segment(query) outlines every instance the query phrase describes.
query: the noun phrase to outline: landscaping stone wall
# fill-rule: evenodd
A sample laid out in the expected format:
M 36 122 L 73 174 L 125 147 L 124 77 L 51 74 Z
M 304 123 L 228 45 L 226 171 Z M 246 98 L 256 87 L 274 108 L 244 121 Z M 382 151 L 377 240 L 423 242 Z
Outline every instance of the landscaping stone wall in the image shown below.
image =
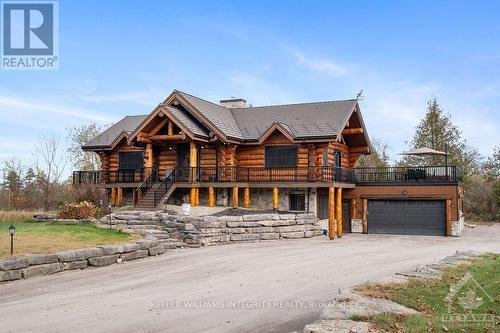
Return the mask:
M 111 224 L 117 228 L 126 229 L 142 225 L 158 225 L 162 229 L 152 233 L 165 233 L 167 237 L 173 238 L 181 241 L 192 247 L 206 245 L 236 242 L 285 239 L 296 238 L 308 238 L 321 235 L 322 231 L 318 219 L 312 214 L 296 214 L 292 213 L 284 214 L 257 214 L 238 216 L 209 216 L 199 217 L 176 215 L 171 215 L 159 212 L 148 212 L 131 211 L 112 215 Z
M 97 267 L 109 265 L 116 263 L 143 258 L 150 256 L 155 256 L 163 253 L 173 245 L 177 248 L 177 244 L 169 243 L 163 243 L 159 240 L 155 238 L 146 238 L 132 242 L 121 244 L 105 245 L 88 248 L 67 251 L 50 254 L 32 254 L 17 258 L 0 260 L 0 281 L 9 281 L 24 278 L 24 279 L 51 274 L 67 270 L 82 269 L 92 266 Z

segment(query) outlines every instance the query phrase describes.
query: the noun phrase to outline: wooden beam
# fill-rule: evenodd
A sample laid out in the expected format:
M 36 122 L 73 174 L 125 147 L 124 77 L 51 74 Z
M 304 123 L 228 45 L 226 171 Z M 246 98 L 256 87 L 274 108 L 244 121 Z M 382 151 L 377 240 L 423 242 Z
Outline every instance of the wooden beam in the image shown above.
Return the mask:
M 328 208 L 329 209 L 328 213 L 328 236 L 331 240 L 334 239 L 335 235 L 335 231 L 334 230 L 335 226 L 334 224 L 335 216 L 334 211 L 335 213 L 335 188 L 333 187 L 329 187 Z
M 192 187 L 194 188 L 191 188 L 190 192 L 190 196 L 189 197 L 191 206 L 194 207 L 196 206 L 196 188 Z
M 363 129 L 364 128 L 348 128 L 350 129 L 345 129 L 342 131 L 342 135 L 347 135 L 362 134 L 364 132 Z
M 351 219 L 356 219 L 357 212 L 356 211 L 356 207 L 357 201 L 356 199 L 352 199 L 351 202 L 350 208 L 351 212 Z
M 199 205 L 199 188 L 196 188 L 195 191 L 195 206 L 198 207 Z
M 149 139 L 155 141 L 178 141 L 183 140 L 187 137 L 186 136 L 183 132 L 182 134 L 170 135 L 153 135 L 149 136 Z
M 232 190 L 232 202 L 233 208 L 238 208 L 238 189 L 239 191 L 238 187 L 233 187 Z
M 168 122 L 167 133 L 169 135 L 173 135 L 174 132 L 173 131 L 174 127 L 173 129 L 173 123 L 170 119 Z
M 157 134 L 161 128 L 165 126 L 169 121 L 169 119 L 164 119 L 150 131 L 149 136 L 151 136 Z
M 146 135 L 145 133 L 139 133 L 137 137 L 137 141 L 140 142 L 147 143 L 151 144 L 152 142 Z
M 337 230 L 337 237 L 342 237 L 342 231 L 343 233 L 342 226 L 342 189 L 340 186 L 338 189 L 337 187 L 336 200 L 336 210 Z
M 367 219 L 368 213 L 368 200 L 366 199 L 362 199 L 362 209 L 363 213 L 362 217 L 363 225 L 363 233 L 366 234 L 368 233 L 368 228 L 367 223 L 368 223 Z
M 449 200 L 446 200 L 446 230 L 447 236 L 452 236 L 452 232 L 451 213 L 451 200 L 447 199 Z
M 209 187 L 208 190 L 208 203 L 209 207 L 214 207 L 215 203 L 215 194 L 214 187 Z
M 279 191 L 278 187 L 273 187 L 273 208 L 275 211 L 278 210 L 279 195 Z
M 350 153 L 369 153 L 369 148 L 367 147 L 354 147 L 350 148 Z
M 249 208 L 250 206 L 250 191 L 249 187 L 245 187 L 244 190 L 244 196 L 243 207 L 245 208 Z
M 189 173 L 191 182 L 196 180 L 195 177 L 196 174 L 194 169 L 192 168 L 196 168 L 198 166 L 197 159 L 197 147 L 195 142 L 190 142 L 190 146 L 189 165 L 190 168 Z
M 117 190 L 116 188 L 112 188 L 111 191 L 111 206 L 115 206 L 116 204 L 116 194 Z
M 123 188 L 119 187 L 117 190 L 117 205 L 118 207 L 122 207 L 123 205 Z

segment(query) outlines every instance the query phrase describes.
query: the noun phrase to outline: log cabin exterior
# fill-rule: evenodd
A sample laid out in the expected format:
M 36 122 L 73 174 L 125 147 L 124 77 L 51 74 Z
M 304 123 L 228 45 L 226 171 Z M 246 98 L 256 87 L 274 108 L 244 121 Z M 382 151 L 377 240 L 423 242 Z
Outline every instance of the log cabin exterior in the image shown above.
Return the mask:
M 89 171 L 74 171 L 73 184 L 90 183 L 107 188 L 113 205 L 131 204 L 148 209 L 161 208 L 168 203 L 177 204 L 188 202 L 192 205 L 223 206 L 308 212 L 329 220 L 329 237 L 341 236 L 343 232 L 388 233 L 452 235 L 452 223 L 463 223 L 461 173 L 458 168 L 446 166 L 403 168 L 355 168 L 355 163 L 361 155 L 370 153 L 370 142 L 357 99 L 348 100 L 256 107 L 246 107 L 246 100 L 234 98 L 213 103 L 178 90 L 174 91 L 148 115 L 127 116 L 106 130 L 81 148 L 97 153 L 101 162 L 101 170 Z

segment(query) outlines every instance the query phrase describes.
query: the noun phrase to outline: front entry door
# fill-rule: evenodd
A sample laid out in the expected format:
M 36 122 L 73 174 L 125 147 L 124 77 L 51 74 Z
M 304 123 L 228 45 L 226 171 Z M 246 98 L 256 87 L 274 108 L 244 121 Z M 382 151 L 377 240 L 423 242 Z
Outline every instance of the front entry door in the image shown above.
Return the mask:
M 190 160 L 190 147 L 189 143 L 180 143 L 178 144 L 177 145 L 177 177 L 179 181 L 188 181 L 189 179 L 190 169 L 189 170 L 190 163 L 189 158 Z

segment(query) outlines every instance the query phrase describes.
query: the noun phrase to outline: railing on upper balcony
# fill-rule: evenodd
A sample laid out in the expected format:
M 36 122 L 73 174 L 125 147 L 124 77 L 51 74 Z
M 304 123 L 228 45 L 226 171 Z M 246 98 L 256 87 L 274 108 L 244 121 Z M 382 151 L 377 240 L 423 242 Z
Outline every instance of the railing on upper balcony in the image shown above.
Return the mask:
M 461 169 L 455 166 L 414 166 L 410 167 L 388 167 L 366 168 L 355 168 L 355 175 L 356 183 L 428 183 L 451 182 L 461 182 L 463 179 L 463 173 Z
M 283 168 L 246 167 L 229 166 L 227 167 L 208 167 L 186 168 L 176 168 L 175 180 L 179 182 L 337 182 L 352 183 L 354 180 L 354 174 L 352 169 L 348 169 L 335 167 L 307 167 Z
M 461 182 L 463 178 L 463 173 L 458 167 L 452 166 L 394 167 L 370 168 L 360 168 L 350 169 L 330 166 L 326 167 L 267 168 L 263 167 L 245 167 L 230 166 L 226 167 L 212 167 L 176 168 L 171 181 L 183 182 L 318 182 L 357 183 L 361 184 L 368 183 L 426 183 Z M 152 183 L 162 181 L 164 177 L 162 177 L 155 168 L 145 173 L 145 170 L 135 171 L 120 170 L 102 174 L 98 171 L 73 171 L 73 184 L 90 183 L 142 183 L 144 187 L 150 188 Z

